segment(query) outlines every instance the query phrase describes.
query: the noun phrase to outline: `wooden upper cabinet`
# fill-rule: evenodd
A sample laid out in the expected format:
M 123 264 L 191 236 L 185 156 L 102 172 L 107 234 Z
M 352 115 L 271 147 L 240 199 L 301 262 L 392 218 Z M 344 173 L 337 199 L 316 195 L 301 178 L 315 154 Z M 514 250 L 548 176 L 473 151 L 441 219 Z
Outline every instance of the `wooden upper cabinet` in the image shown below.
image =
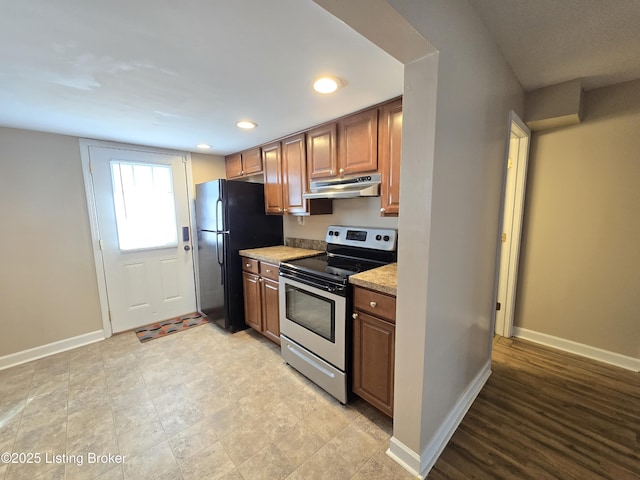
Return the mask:
M 225 159 L 226 178 L 230 179 L 240 177 L 242 176 L 242 158 L 241 153 L 234 153 L 236 154 L 228 155 Z
M 225 159 L 226 175 L 227 179 L 239 178 L 250 175 L 261 173 L 263 169 L 262 162 L 261 150 L 259 147 L 255 147 L 246 151 L 229 155 Z
M 397 216 L 399 212 L 400 178 L 400 173 L 403 114 L 402 109 L 402 99 L 381 106 L 379 125 L 379 160 L 381 175 L 381 215 L 386 216 Z
M 242 152 L 242 157 L 243 175 L 249 175 L 259 173 L 263 171 L 262 159 L 261 154 L 261 149 L 257 147 Z
M 286 138 L 282 142 L 282 161 L 284 197 L 284 213 L 303 213 L 307 212 L 307 201 L 302 197 L 307 188 L 306 154 L 305 141 L 305 133 Z
M 309 178 L 313 179 L 334 176 L 338 172 L 337 153 L 337 125 L 335 122 L 311 129 L 307 133 L 307 162 L 309 173 Z
M 264 172 L 264 180 L 265 212 L 268 214 L 282 214 L 284 209 L 283 190 L 282 163 L 282 148 L 280 142 L 276 142 L 262 147 L 262 156 Z
M 373 108 L 341 119 L 338 123 L 338 176 L 349 175 L 375 171 L 378 169 L 378 108 Z

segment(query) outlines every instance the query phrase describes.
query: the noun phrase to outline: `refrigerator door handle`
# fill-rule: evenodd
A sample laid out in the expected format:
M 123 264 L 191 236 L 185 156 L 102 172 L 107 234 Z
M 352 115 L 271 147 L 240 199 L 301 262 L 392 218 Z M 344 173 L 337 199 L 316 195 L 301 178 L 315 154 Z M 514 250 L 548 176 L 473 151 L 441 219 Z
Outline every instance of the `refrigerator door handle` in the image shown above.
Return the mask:
M 225 270 L 224 266 L 225 246 L 225 238 L 224 236 L 226 232 L 216 232 L 216 258 L 220 268 L 221 274 L 221 284 L 224 285 L 225 283 Z M 218 246 L 221 234 L 223 236 L 220 243 L 221 247 L 219 248 Z
M 222 239 L 221 248 L 218 247 L 218 246 L 220 235 L 224 235 L 224 232 L 216 232 L 216 253 L 217 261 L 220 266 L 222 266 L 224 262 L 224 236 Z
M 222 204 L 223 202 L 221 198 L 218 198 L 216 202 L 216 231 L 220 231 L 224 230 L 224 224 L 223 211 Z

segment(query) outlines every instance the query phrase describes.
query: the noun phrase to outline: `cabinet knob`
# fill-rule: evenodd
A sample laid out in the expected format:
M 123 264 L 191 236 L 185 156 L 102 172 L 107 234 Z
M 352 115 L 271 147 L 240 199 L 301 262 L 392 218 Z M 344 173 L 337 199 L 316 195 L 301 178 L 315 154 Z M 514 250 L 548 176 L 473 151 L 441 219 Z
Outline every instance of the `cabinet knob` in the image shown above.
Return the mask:
M 266 269 L 265 272 L 267 273 L 271 273 L 271 269 Z
M 383 213 L 387 210 L 384 208 L 380 208 L 380 212 Z
M 283 211 L 285 213 L 289 212 L 288 211 L 288 209 L 284 208 Z
M 340 168 L 339 171 L 340 174 L 343 174 L 344 172 L 344 168 Z
M 374 301 L 371 301 L 369 305 L 370 305 L 371 308 L 375 308 L 377 305 L 378 304 Z
M 335 171 L 334 173 L 334 170 L 330 170 L 330 174 L 333 175 L 334 175 Z
M 353 313 L 352 316 L 353 319 L 357 319 L 359 315 L 357 314 L 359 313 Z
M 252 267 L 251 266 L 250 262 L 249 264 L 248 262 L 245 266 L 248 268 Z
M 261 283 L 263 283 L 263 279 L 261 278 L 260 278 L 257 280 Z
M 243 169 L 241 172 L 241 175 L 244 175 L 245 173 Z

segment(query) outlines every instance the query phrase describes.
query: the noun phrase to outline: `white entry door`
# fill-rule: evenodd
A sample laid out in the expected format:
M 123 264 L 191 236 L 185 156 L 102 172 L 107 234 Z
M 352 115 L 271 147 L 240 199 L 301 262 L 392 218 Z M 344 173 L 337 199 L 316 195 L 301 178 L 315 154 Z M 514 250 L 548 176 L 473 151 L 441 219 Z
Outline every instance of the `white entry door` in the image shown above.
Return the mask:
M 196 311 L 193 257 L 191 239 L 185 158 L 179 155 L 89 145 L 88 152 L 104 273 L 112 332 L 119 332 Z

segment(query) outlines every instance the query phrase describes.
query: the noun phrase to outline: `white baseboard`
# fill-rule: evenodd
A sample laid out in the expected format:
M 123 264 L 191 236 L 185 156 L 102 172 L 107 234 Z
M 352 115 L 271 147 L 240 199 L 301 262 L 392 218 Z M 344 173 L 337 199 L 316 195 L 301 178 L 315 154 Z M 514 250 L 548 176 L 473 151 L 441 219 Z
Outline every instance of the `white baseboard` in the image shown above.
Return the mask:
M 97 342 L 105 339 L 104 332 L 100 330 L 44 345 L 30 349 L 7 355 L 0 357 L 0 370 L 8 368 L 42 358 L 51 355 L 59 353 L 82 346 Z
M 419 474 L 421 464 L 419 455 L 397 439 L 397 438 L 393 436 L 390 440 L 390 447 L 385 453 L 410 473 L 418 478 L 425 479 Z
M 576 342 L 553 336 L 514 326 L 513 329 L 513 335 L 517 337 L 564 351 L 582 356 L 633 371 L 640 372 L 640 359 L 634 358 Z
M 426 478 L 429 472 L 446 446 L 491 374 L 491 361 L 489 360 L 470 384 L 448 415 L 432 439 L 419 455 L 406 446 L 396 438 L 392 437 L 387 454 L 411 473 L 422 479 Z

